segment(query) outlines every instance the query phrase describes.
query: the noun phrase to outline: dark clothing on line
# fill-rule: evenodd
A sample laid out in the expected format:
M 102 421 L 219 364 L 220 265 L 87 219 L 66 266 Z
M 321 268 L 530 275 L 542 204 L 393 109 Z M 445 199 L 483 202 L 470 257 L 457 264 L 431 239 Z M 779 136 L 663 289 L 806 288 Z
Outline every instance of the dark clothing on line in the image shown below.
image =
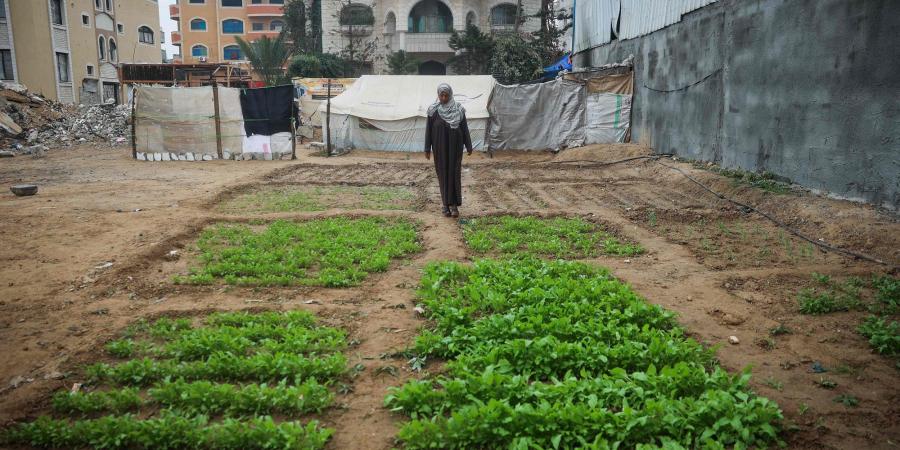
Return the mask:
M 241 89 L 240 100 L 246 135 L 261 135 L 270 136 L 280 132 L 291 132 L 291 120 L 294 115 L 295 104 L 294 99 L 294 88 L 290 85 L 255 89 Z
M 425 140 L 425 152 L 430 153 L 433 149 L 434 162 L 440 189 L 443 206 L 458 206 L 462 205 L 461 170 L 462 152 L 464 147 L 471 155 L 472 149 L 471 139 L 465 116 L 463 116 L 457 129 L 452 129 L 448 123 L 441 118 L 439 114 L 435 113 L 428 117 Z

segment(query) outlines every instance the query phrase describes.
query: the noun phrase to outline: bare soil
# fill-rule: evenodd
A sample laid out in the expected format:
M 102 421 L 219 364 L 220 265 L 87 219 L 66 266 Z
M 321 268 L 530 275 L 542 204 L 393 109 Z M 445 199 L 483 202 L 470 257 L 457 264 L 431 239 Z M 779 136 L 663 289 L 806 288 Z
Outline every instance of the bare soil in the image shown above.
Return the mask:
M 430 163 L 420 155 L 361 152 L 328 159 L 303 151 L 298 161 L 234 161 L 144 163 L 131 160 L 129 151 L 84 147 L 52 152 L 40 161 L 21 157 L 0 160 L 0 186 L 29 181 L 41 185 L 37 196 L 18 198 L 7 192 L 0 194 L 0 340 L 4 357 L 0 364 L 0 425 L 46 413 L 49 394 L 81 380 L 78 365 L 103 358 L 99 348 L 137 318 L 247 309 L 305 309 L 315 313 L 327 324 L 347 328 L 354 345 L 348 352 L 350 363 L 366 367 L 355 379 L 352 393 L 338 396 L 338 406 L 326 414 L 325 422 L 337 429 L 331 448 L 391 449 L 399 418 L 381 407 L 387 389 L 415 376 L 404 359 L 390 356 L 410 345 L 424 321 L 414 313 L 416 287 L 423 265 L 436 260 L 468 261 L 476 257 L 463 244 L 459 223 L 441 216 L 437 186 Z M 896 216 L 867 206 L 801 193 L 778 195 L 735 185 L 730 180 L 682 162 L 668 161 L 719 192 L 760 208 L 815 239 L 870 255 L 887 264 L 868 263 L 817 249 L 755 214 L 748 214 L 705 191 L 672 170 L 646 158 L 613 165 L 599 164 L 650 153 L 633 144 L 576 148 L 554 156 L 546 153 L 479 155 L 464 160 L 464 217 L 494 214 L 575 215 L 592 218 L 624 239 L 641 243 L 648 252 L 638 257 L 599 257 L 589 261 L 608 267 L 649 300 L 679 313 L 681 322 L 697 340 L 719 347 L 717 354 L 724 367 L 735 372 L 752 365 L 754 389 L 782 405 L 790 430 L 783 435 L 790 448 L 895 448 L 900 442 L 900 375 L 893 360 L 874 354 L 855 330 L 862 313 L 803 316 L 796 311 L 796 292 L 809 282 L 812 271 L 839 277 L 894 273 L 900 263 L 900 225 Z M 351 289 L 226 287 L 173 285 L 172 274 L 183 273 L 191 263 L 190 247 L 203 227 L 219 221 L 317 218 L 337 215 L 406 217 L 420 222 L 424 251 Z M 419 196 L 412 210 L 367 210 L 340 203 L 325 211 L 223 214 L 216 207 L 244 190 L 268 185 L 403 186 Z M 858 397 L 860 406 L 851 409 L 832 400 L 841 393 Z M 793 332 L 772 338 L 768 331 L 782 323 Z M 833 390 L 823 389 L 817 382 L 825 375 L 839 385 Z M 831 370 L 826 375 L 811 372 L 814 361 Z M 66 375 L 62 380 L 47 379 L 56 370 Z M 23 381 L 14 389 L 9 383 L 18 378 Z M 727 344 L 733 334 L 741 344 Z

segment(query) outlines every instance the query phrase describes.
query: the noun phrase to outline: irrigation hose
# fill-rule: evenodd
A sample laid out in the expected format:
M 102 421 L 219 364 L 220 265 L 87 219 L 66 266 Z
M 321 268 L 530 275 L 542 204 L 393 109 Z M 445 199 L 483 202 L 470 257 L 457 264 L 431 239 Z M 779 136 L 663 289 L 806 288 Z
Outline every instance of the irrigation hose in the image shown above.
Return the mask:
M 771 216 L 771 215 L 752 206 L 729 198 L 724 195 L 713 190 L 691 176 L 679 168 L 665 164 L 657 159 L 654 160 L 659 164 L 672 170 L 676 171 L 695 184 L 717 197 L 745 209 L 758 213 L 781 228 L 798 237 L 824 250 L 842 254 L 856 258 L 883 265 L 890 265 L 883 261 L 870 256 L 830 245 L 826 243 L 813 239 Z

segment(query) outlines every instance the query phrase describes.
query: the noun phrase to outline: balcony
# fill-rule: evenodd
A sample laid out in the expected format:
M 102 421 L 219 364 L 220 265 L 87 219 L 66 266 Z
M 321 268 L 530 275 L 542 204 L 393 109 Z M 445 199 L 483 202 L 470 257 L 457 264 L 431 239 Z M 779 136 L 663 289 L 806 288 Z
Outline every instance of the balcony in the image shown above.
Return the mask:
M 283 5 L 257 4 L 250 4 L 245 7 L 248 17 L 270 17 L 283 16 L 284 14 Z
M 405 41 L 405 51 L 411 53 L 417 52 L 422 53 L 450 53 L 455 52 L 448 46 L 448 41 L 452 33 L 407 33 Z
M 169 5 L 169 10 L 170 18 L 173 20 L 177 20 L 180 16 L 180 9 L 179 5 L 175 4 L 171 5 Z
M 280 31 L 273 31 L 264 30 L 260 31 L 251 31 L 247 33 L 249 40 L 255 40 L 264 36 L 274 39 L 280 35 Z
M 180 46 L 182 43 L 182 36 L 180 32 L 176 31 L 172 31 L 171 34 L 171 42 L 173 45 Z
M 345 35 L 360 36 L 367 36 L 373 33 L 373 25 L 341 25 L 340 28 L 341 34 Z

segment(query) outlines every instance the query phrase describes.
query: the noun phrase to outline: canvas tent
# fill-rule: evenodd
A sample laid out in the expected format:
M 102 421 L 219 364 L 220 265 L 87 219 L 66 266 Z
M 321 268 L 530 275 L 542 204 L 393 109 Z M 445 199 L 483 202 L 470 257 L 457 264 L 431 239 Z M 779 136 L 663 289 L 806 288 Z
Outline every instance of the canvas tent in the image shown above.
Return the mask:
M 465 107 L 473 145 L 478 150 L 485 150 L 485 131 L 489 115 L 487 105 L 496 80 L 490 76 L 431 76 L 411 75 L 391 76 L 366 75 L 361 77 L 344 92 L 331 100 L 331 141 L 335 149 L 361 149 L 414 152 L 423 150 L 427 109 L 436 100 L 438 84 L 447 83 L 453 87 L 455 100 Z M 319 105 L 318 115 L 324 124 L 326 103 Z

